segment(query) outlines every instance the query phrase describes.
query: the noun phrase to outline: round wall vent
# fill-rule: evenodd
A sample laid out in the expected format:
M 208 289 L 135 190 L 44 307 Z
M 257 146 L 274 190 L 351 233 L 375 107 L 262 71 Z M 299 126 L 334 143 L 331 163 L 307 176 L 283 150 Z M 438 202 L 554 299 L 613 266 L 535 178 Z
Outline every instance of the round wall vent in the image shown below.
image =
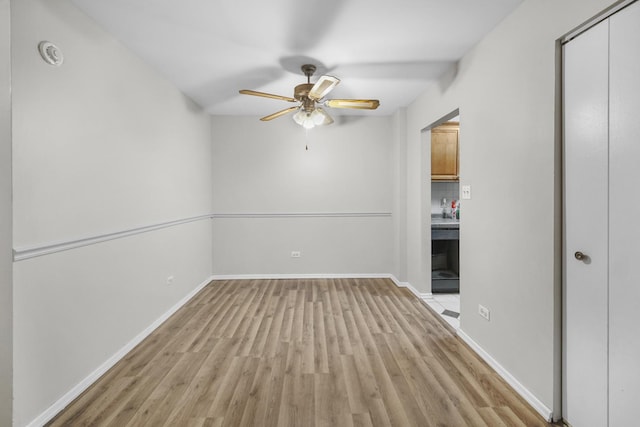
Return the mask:
M 51 65 L 56 66 L 60 66 L 63 62 L 64 59 L 61 50 L 57 46 L 50 42 L 46 41 L 41 41 L 38 46 L 39 51 L 44 61 Z

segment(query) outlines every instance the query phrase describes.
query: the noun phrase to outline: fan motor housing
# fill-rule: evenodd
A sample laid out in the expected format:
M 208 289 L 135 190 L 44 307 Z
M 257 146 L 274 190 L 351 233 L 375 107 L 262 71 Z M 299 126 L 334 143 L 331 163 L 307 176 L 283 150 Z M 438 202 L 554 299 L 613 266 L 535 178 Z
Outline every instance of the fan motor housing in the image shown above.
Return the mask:
M 296 86 L 294 90 L 294 98 L 302 102 L 304 98 L 307 98 L 310 91 L 314 85 L 310 83 L 304 83 L 306 84 L 301 84 Z
M 294 90 L 294 98 L 301 102 L 302 102 L 302 107 L 305 111 L 310 112 L 315 108 L 315 102 L 307 96 L 314 85 L 310 83 L 301 84 L 296 86 Z

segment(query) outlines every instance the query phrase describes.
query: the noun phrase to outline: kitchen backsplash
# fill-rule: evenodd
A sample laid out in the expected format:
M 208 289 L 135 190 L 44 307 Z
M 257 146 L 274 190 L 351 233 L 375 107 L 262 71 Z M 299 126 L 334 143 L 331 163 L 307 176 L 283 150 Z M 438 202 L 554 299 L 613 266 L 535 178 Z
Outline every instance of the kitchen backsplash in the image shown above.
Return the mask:
M 431 214 L 441 214 L 442 212 L 441 200 L 445 197 L 450 207 L 451 200 L 459 200 L 459 182 L 432 182 L 431 187 Z

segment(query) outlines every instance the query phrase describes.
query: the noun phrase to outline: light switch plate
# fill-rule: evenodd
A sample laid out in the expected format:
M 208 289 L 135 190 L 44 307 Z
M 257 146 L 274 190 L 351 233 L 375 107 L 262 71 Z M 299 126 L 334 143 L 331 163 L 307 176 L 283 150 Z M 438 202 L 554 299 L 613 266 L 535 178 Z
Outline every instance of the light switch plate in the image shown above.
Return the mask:
M 462 191 L 461 198 L 464 199 L 471 199 L 471 186 L 469 185 L 463 185 L 462 187 Z

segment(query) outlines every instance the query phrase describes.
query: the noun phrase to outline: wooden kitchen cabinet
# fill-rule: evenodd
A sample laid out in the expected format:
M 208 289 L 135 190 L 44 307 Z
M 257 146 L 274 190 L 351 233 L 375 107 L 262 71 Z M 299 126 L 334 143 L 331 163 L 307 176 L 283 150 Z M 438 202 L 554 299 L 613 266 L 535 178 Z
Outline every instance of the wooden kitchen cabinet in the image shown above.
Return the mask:
M 440 181 L 449 180 L 457 181 L 459 178 L 459 156 L 458 152 L 459 142 L 459 123 L 455 122 L 445 123 L 431 130 L 431 170 L 432 180 Z

